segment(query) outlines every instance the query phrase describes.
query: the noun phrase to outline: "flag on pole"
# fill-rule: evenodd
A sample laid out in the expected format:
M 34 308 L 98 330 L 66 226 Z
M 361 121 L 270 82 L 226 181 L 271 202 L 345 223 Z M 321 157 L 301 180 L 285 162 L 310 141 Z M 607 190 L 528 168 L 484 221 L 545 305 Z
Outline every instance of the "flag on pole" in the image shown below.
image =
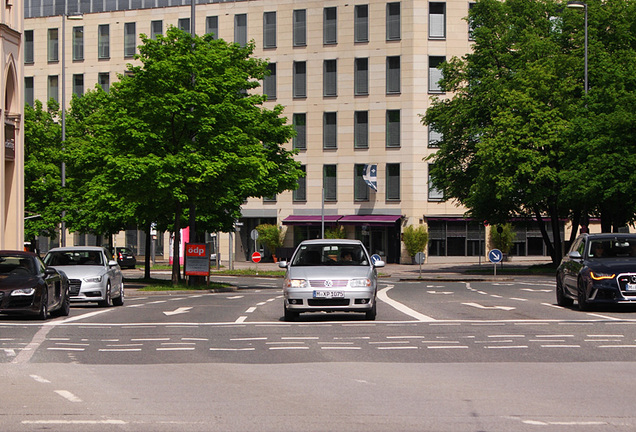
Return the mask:
M 363 172 L 363 179 L 370 188 L 377 192 L 377 164 L 365 164 Z

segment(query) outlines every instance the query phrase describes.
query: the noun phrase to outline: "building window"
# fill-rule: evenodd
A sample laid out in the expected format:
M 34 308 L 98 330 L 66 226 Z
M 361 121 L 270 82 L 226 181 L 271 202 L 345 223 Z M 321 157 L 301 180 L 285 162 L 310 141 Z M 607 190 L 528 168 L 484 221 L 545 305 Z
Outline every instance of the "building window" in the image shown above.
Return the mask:
M 429 172 L 428 177 L 428 201 L 444 201 L 444 196 L 443 192 L 435 186 L 432 177 L 430 173 L 432 168 L 433 164 L 429 164 L 428 167 Z
M 31 106 L 35 105 L 34 104 L 34 78 L 32 77 L 25 77 L 25 103 Z
M 393 3 L 388 3 L 386 6 L 386 40 L 400 40 L 401 34 L 400 2 L 395 2 Z
M 270 74 L 265 76 L 263 80 L 263 93 L 267 96 L 268 100 L 275 100 L 277 97 L 277 86 L 276 67 L 276 63 L 269 63 L 267 67 Z
M 156 39 L 158 35 L 162 35 L 162 20 L 158 20 L 154 21 L 151 21 L 151 39 L 156 40 Z
M 192 33 L 191 32 L 190 18 L 179 18 L 178 21 L 178 28 L 183 31 L 188 33 Z
M 354 114 L 354 148 L 363 149 L 368 148 L 369 136 L 368 111 L 356 111 Z
M 337 60 L 325 60 L 323 63 L 323 96 L 328 97 L 333 97 L 337 96 Z
M 218 32 L 219 34 L 218 23 L 218 16 L 208 16 L 210 17 L 206 17 L 206 34 L 213 34 L 213 39 L 218 39 L 219 37 Z
M 354 201 L 360 202 L 361 201 L 369 201 L 369 187 L 363 178 L 365 164 L 354 164 Z
M 303 98 L 307 97 L 306 72 L 306 62 L 302 61 L 298 62 L 293 62 L 293 98 Z
M 396 164 L 386 163 L 386 201 L 400 201 L 400 164 Z
M 369 38 L 369 18 L 368 5 L 356 5 L 354 9 L 354 42 L 368 42 Z
M 323 182 L 324 200 L 332 202 L 337 201 L 337 165 L 323 165 Z
M 80 61 L 84 60 L 84 47 L 83 26 L 77 26 L 73 27 L 72 34 L 72 55 L 73 61 Z
M 99 73 L 98 76 L 98 83 L 105 92 L 109 92 L 110 81 L 109 76 L 109 72 L 105 72 L 103 73 Z
M 263 34 L 264 48 L 275 48 L 277 44 L 277 17 L 276 12 L 264 12 L 263 17 Z
M 293 46 L 306 46 L 306 11 L 304 8 L 299 10 L 293 10 Z
M 305 175 L 298 178 L 298 186 L 293 192 L 293 202 L 305 202 L 306 200 L 306 165 L 301 165 L 300 169 Z
M 443 90 L 439 82 L 443 77 L 443 73 L 441 67 L 440 69 L 441 64 L 445 62 L 445 56 L 429 56 L 429 92 L 436 93 L 442 93 Z
M 306 113 L 295 113 L 293 116 L 293 126 L 296 132 L 296 136 L 293 138 L 293 148 L 296 149 L 302 150 L 306 149 Z
M 446 36 L 446 3 L 440 2 L 430 2 L 429 5 L 429 38 L 434 39 L 444 39 Z
M 247 14 L 236 14 L 234 17 L 234 42 L 239 44 L 241 46 L 245 46 L 247 43 Z
M 133 23 L 124 23 L 124 57 L 127 58 L 133 57 L 135 55 L 136 47 L 136 25 L 133 21 Z
M 24 60 L 26 64 L 30 64 L 34 63 L 34 30 L 24 30 L 24 39 L 25 43 L 24 48 Z
M 271 203 L 275 203 L 277 200 L 276 194 L 272 196 L 267 197 L 263 197 L 263 202 L 265 203 L 269 202 Z
M 399 94 L 401 90 L 401 85 L 400 81 L 401 77 L 400 66 L 400 56 L 391 56 L 387 57 L 386 72 L 386 90 L 387 94 Z
M 47 51 L 47 60 L 50 62 L 55 62 L 59 61 L 59 56 L 58 51 L 59 47 L 58 34 L 58 28 L 48 29 L 47 38 L 47 44 L 48 42 Z
M 74 74 L 73 77 L 73 94 L 79 97 L 81 97 L 84 93 L 84 75 L 82 74 Z
M 354 62 L 354 95 L 368 95 L 369 86 L 368 79 L 368 58 L 356 58 Z
M 435 130 L 434 126 L 430 125 L 429 124 L 428 131 L 428 147 L 431 148 L 437 148 L 439 147 L 439 143 L 442 139 L 442 134 L 439 132 Z
M 98 25 L 98 59 L 106 59 L 110 58 L 109 39 L 109 24 Z
M 474 36 L 473 31 L 474 33 L 474 27 L 472 21 L 469 21 L 468 28 L 468 32 L 469 40 L 474 40 Z M 470 12 L 474 6 L 476 4 L 474 3 L 469 3 L 469 15 L 470 17 Z
M 400 138 L 400 110 L 386 110 L 386 147 L 400 147 L 401 143 Z
M 48 76 L 47 89 L 47 101 L 51 99 L 55 100 L 57 102 L 59 101 L 59 97 L 58 90 L 59 87 L 58 82 L 58 76 L 56 75 L 51 75 L 53 76 Z
M 325 112 L 323 116 L 323 149 L 337 149 L 337 112 Z
M 323 43 L 327 45 L 328 44 L 337 44 L 337 7 L 328 7 L 323 9 Z

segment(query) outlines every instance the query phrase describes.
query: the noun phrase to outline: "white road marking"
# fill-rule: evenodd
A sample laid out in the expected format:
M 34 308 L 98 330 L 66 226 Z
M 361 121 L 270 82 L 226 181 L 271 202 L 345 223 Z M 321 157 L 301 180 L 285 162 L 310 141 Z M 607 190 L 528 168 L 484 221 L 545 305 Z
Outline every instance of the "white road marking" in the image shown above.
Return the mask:
M 501 306 L 484 306 L 477 303 L 471 303 L 473 302 L 469 303 L 461 303 L 464 305 L 473 307 L 481 309 L 492 309 L 508 311 L 516 309 L 515 307 Z
M 108 425 L 124 425 L 128 423 L 122 420 L 26 420 L 21 422 L 22 424 L 43 425 L 51 424 L 52 425 L 84 425 L 82 424 L 91 425 L 101 424 Z
M 361 348 L 362 347 L 348 346 L 322 346 L 321 349 L 326 350 L 360 350 Z
M 174 315 L 187 313 L 193 308 L 191 307 L 180 307 L 172 311 L 164 311 L 163 313 L 167 316 L 172 316 Z
M 235 296 L 231 296 L 225 297 L 228 299 L 240 299 L 244 297 L 243 295 L 237 295 Z
M 553 291 L 550 289 L 537 289 L 523 288 L 520 290 L 530 292 L 534 292 L 549 293 Z
M 468 346 L 460 345 L 432 345 L 434 346 L 429 346 L 426 348 L 431 349 L 466 349 L 470 348 Z
M 277 346 L 275 347 L 269 347 L 269 350 L 308 350 L 309 348 L 310 347 L 302 346 Z
M 256 309 L 256 307 L 251 307 L 247 309 L 244 313 L 251 313 L 255 311 Z
M 253 351 L 256 349 L 254 348 L 210 348 L 210 351 Z
M 7 356 L 11 357 L 15 357 L 16 355 L 15 349 L 11 348 L 3 348 L 3 350 Z
M 247 316 L 241 316 L 234 322 L 237 323 L 241 323 L 245 322 L 245 321 L 247 318 Z
M 100 349 L 97 351 L 102 352 L 139 352 L 143 349 L 139 348 L 103 348 L 105 349 Z
M 79 403 L 83 401 L 81 399 L 70 392 L 65 390 L 55 390 L 55 394 L 56 393 L 71 402 L 78 403 Z
M 30 375 L 30 377 L 34 379 L 36 381 L 40 383 L 42 383 L 46 384 L 51 383 L 50 381 L 38 375 Z
M 387 292 L 395 286 L 393 285 L 389 285 L 383 289 L 378 292 L 377 297 L 384 302 L 401 312 L 421 322 L 428 322 L 435 321 L 435 319 L 431 317 L 422 314 L 412 309 L 401 303 L 391 299 L 388 296 Z

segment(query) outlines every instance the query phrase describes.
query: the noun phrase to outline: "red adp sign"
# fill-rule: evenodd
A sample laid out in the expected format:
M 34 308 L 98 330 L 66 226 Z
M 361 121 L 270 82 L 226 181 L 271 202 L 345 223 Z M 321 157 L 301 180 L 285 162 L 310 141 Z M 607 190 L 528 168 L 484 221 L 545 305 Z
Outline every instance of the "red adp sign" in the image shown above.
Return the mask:
M 206 244 L 187 243 L 185 246 L 185 271 L 186 275 L 205 276 L 209 276 L 209 255 Z

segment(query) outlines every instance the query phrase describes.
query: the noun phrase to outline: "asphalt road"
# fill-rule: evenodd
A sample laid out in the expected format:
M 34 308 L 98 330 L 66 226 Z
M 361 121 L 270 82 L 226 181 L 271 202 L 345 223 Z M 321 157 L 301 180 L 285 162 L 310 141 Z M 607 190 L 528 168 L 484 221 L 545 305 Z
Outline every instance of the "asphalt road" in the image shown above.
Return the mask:
M 130 292 L 124 306 L 105 309 L 90 305 L 73 305 L 70 317 L 41 322 L 0 316 L 0 431 L 56 430 L 73 431 L 388 431 L 634 431 L 636 425 L 632 402 L 636 368 L 636 309 L 632 307 L 605 308 L 585 313 L 555 305 L 553 279 L 540 277 L 490 281 L 406 281 L 381 279 L 377 321 L 367 321 L 357 314 L 303 314 L 298 322 L 284 323 L 280 279 L 224 277 L 237 287 L 232 291 L 148 295 Z

